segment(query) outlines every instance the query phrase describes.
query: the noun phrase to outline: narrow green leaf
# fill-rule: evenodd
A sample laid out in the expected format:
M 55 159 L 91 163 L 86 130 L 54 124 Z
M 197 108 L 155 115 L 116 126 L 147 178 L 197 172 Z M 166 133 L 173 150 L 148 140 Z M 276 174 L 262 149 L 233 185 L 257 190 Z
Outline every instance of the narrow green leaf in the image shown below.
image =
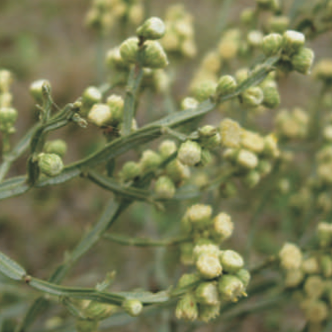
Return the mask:
M 16 280 L 22 280 L 23 277 L 27 274 L 24 268 L 10 258 L 6 255 L 1 252 L 0 253 L 0 272 L 2 273 L 11 279 Z

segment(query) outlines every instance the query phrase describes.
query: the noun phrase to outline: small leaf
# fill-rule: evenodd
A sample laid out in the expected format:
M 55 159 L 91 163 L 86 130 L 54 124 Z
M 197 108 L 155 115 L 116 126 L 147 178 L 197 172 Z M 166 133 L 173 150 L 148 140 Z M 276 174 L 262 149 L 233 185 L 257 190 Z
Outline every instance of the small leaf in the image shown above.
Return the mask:
M 22 267 L 17 263 L 1 252 L 0 253 L 0 272 L 7 276 L 8 277 L 14 280 L 22 280 L 23 277 L 27 274 L 23 267 Z

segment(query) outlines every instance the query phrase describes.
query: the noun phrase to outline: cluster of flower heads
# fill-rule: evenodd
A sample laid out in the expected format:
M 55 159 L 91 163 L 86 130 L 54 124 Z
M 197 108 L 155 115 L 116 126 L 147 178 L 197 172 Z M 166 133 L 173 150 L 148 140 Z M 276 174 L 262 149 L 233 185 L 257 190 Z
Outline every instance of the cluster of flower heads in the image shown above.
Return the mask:
M 332 307 L 332 258 L 331 254 L 332 240 L 332 224 L 323 221 L 318 224 L 317 230 L 319 249 L 311 253 L 303 253 L 297 245 L 290 243 L 285 243 L 279 253 L 280 262 L 281 266 L 285 272 L 285 287 L 294 290 L 294 297 L 298 300 L 308 322 L 311 328 L 315 328 L 314 331 L 322 331 L 324 324 L 329 318 L 329 314 Z
M 250 187 L 254 187 L 259 182 L 261 178 L 269 174 L 272 169 L 272 162 L 279 157 L 280 153 L 274 133 L 266 136 L 261 136 L 260 134 L 243 129 L 237 122 L 229 119 L 224 119 L 220 125 L 220 129 L 223 145 L 227 148 L 223 154 L 224 158 L 233 166 L 236 167 L 238 175 L 240 176 L 245 184 Z
M 130 24 L 135 25 L 140 23 L 143 19 L 144 15 L 144 9 L 143 5 L 140 0 L 132 0 L 128 1 L 122 0 L 93 0 L 90 8 L 87 14 L 86 19 L 86 25 L 100 32 L 104 33 L 108 33 L 115 23 L 119 21 L 132 23 Z
M 196 272 L 189 274 L 184 274 L 180 279 L 178 283 L 179 288 L 185 287 L 194 284 L 194 287 L 184 293 L 177 303 L 176 310 L 176 315 L 178 319 L 193 320 L 201 320 L 207 322 L 217 317 L 219 314 L 221 302 L 235 302 L 241 297 L 246 295 L 246 288 L 250 280 L 250 273 L 244 268 L 244 262 L 242 256 L 234 250 L 221 250 L 219 246 L 223 241 L 227 239 L 232 235 L 234 226 L 229 214 L 221 213 L 212 218 L 212 208 L 207 205 L 197 204 L 188 208 L 182 220 L 183 233 L 194 240 L 193 241 L 182 245 L 182 255 L 181 259 L 184 264 L 195 266 Z

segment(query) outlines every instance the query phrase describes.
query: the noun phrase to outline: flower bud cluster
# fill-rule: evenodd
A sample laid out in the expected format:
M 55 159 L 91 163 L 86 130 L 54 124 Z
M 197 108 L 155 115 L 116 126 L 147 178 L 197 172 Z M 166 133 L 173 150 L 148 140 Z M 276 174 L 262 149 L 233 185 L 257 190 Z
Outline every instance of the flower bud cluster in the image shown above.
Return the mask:
M 224 151 L 223 155 L 226 160 L 238 170 L 237 174 L 249 188 L 253 187 L 258 184 L 261 178 L 269 174 L 272 169 L 272 162 L 281 155 L 278 148 L 276 139 L 273 134 L 268 135 L 264 137 L 254 132 L 243 129 L 235 122 L 229 119 L 226 119 L 221 122 L 220 127 L 222 142 L 224 146 L 229 147 Z
M 232 221 L 229 215 L 223 212 L 213 217 L 211 207 L 208 205 L 197 204 L 188 208 L 182 220 L 183 232 L 187 235 L 193 237 L 194 243 L 187 243 L 182 246 L 182 262 L 186 264 L 194 264 L 196 268 L 196 273 L 183 275 L 179 281 L 178 287 L 185 287 L 195 282 L 195 287 L 186 292 L 179 301 L 176 308 L 176 318 L 188 320 L 201 320 L 207 322 L 219 315 L 221 301 L 230 302 L 235 302 L 241 297 L 246 295 L 245 291 L 250 279 L 250 273 L 244 268 L 244 262 L 242 256 L 234 250 L 221 250 L 218 246 L 232 235 L 234 226 Z M 190 255 L 192 259 L 188 259 Z
M 144 16 L 144 8 L 142 3 L 138 0 L 124 1 L 126 0 L 93 0 L 90 8 L 87 14 L 86 19 L 86 25 L 91 28 L 97 31 L 105 34 L 109 33 L 114 24 L 118 21 L 125 21 L 135 25 L 139 24 L 142 20 Z
M 290 111 L 286 109 L 281 109 L 278 113 L 275 118 L 275 124 L 277 136 L 284 139 L 302 139 L 306 137 L 308 132 L 309 122 L 309 116 L 303 109 L 299 107 L 295 107 Z
M 197 53 L 196 46 L 194 39 L 193 17 L 185 10 L 184 6 L 180 4 L 178 4 L 168 7 L 165 17 L 165 21 L 166 29 L 167 33 L 162 40 L 162 44 L 165 49 L 168 53 L 179 57 L 190 58 L 194 57 Z
M 325 249 L 332 249 L 332 225 L 326 222 L 320 222 L 317 227 L 318 240 L 320 248 L 325 250 L 318 250 L 313 253 L 303 253 L 295 244 L 287 243 L 283 246 L 279 253 L 280 263 L 285 273 L 285 286 L 290 289 L 296 291 L 296 297 L 300 303 L 300 306 L 304 313 L 309 326 L 318 326 L 323 327 L 328 318 L 328 314 L 331 310 L 332 306 L 332 254 Z

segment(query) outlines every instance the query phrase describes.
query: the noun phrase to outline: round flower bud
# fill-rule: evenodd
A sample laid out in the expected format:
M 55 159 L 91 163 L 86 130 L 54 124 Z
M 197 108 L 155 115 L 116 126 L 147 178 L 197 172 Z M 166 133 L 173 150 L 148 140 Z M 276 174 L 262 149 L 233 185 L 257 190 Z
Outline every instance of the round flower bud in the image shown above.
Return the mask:
M 264 95 L 262 89 L 259 87 L 250 87 L 241 94 L 241 102 L 242 102 L 244 106 L 249 107 L 249 108 L 258 106 L 262 103 L 264 99 Z
M 205 148 L 204 147 L 201 151 L 201 159 L 199 163 L 199 166 L 203 166 L 203 167 L 211 163 L 213 159 L 213 156 L 209 150 Z
M 57 140 L 47 141 L 45 144 L 44 148 L 44 152 L 47 153 L 56 154 L 62 157 L 66 154 L 67 148 L 67 144 L 64 140 L 60 139 L 55 139 Z
M 313 300 L 311 299 L 304 305 L 305 316 L 308 321 L 312 323 L 320 323 L 327 319 L 329 315 L 329 309 L 326 303 L 323 301 L 317 299 Z
M 97 103 L 99 104 L 94 104 L 88 114 L 88 119 L 89 121 L 97 126 L 102 127 L 110 125 L 112 121 L 112 114 L 109 106 L 105 104 L 101 104 Z
M 247 287 L 250 281 L 251 277 L 250 272 L 248 270 L 241 268 L 243 269 L 241 269 L 236 273 L 236 277 L 238 277 L 241 281 L 246 289 L 246 287 Z
M 160 145 L 158 149 L 161 156 L 163 160 L 168 158 L 169 157 L 174 153 L 176 152 L 177 148 L 177 147 L 174 141 L 168 140 L 164 140 Z
M 129 64 L 138 62 L 137 61 L 137 57 L 139 49 L 138 45 L 139 41 L 137 37 L 133 37 L 126 39 L 120 46 L 119 50 L 122 58 L 125 63 L 129 63 Z
M 4 92 L 0 94 L 0 107 L 10 107 L 12 105 L 13 95 L 9 92 Z
M 211 150 L 215 148 L 220 147 L 221 142 L 221 138 L 220 134 L 215 127 L 214 127 L 210 125 L 206 125 L 203 127 L 198 129 L 200 138 L 203 147 L 207 149 L 211 149 Z
M 264 149 L 264 139 L 258 134 L 247 130 L 243 130 L 241 138 L 241 145 L 245 148 L 255 153 L 261 153 Z
M 197 288 L 195 292 L 195 296 L 198 303 L 203 304 L 212 305 L 216 305 L 219 303 L 219 299 L 218 288 L 215 282 L 202 282 Z
M 238 122 L 236 122 L 230 119 L 225 119 L 220 123 L 219 130 L 220 128 L 221 141 L 222 145 L 229 148 L 235 148 L 239 147 L 241 142 L 243 131 L 241 127 Z
M 91 320 L 101 320 L 105 319 L 109 317 L 119 310 L 119 307 L 115 305 L 108 304 L 91 301 L 88 305 L 88 306 L 83 309 L 85 317 L 86 317 Z
M 302 281 L 304 278 L 304 274 L 302 270 L 298 269 L 294 269 L 290 270 L 287 270 L 286 276 L 285 279 L 285 286 L 289 288 L 297 287 Z
M 185 141 L 187 142 L 182 143 L 178 151 L 178 158 L 182 164 L 190 166 L 194 166 L 200 162 L 201 158 L 201 146 L 196 142 L 189 140 Z
M 323 294 L 325 285 L 323 280 L 320 276 L 316 275 L 312 275 L 314 276 L 309 276 L 306 280 L 304 284 L 304 289 L 309 298 L 318 298 Z
M 139 176 L 141 172 L 141 168 L 139 164 L 135 162 L 131 161 L 127 161 L 123 166 L 120 173 L 119 172 L 120 177 L 124 182 L 128 181 L 133 180 Z
M 136 34 L 140 37 L 142 37 L 146 39 L 153 40 L 162 38 L 165 34 L 166 30 L 164 22 L 159 18 L 157 17 L 152 17 L 148 19 L 138 28 L 137 27 Z
M 229 238 L 232 234 L 234 229 L 234 225 L 229 215 L 225 213 L 220 213 L 215 217 L 213 219 L 213 237 L 218 239 L 218 241 L 223 241 Z
M 323 136 L 326 141 L 331 142 L 332 142 L 332 125 L 329 125 L 323 128 Z
M 15 130 L 13 126 L 16 121 L 18 116 L 18 112 L 14 108 L 10 107 L 1 107 L 0 110 L 0 131 L 1 131 L 5 133 L 13 133 Z
M 176 159 L 172 161 L 166 166 L 166 172 L 169 177 L 176 183 L 179 183 L 186 179 L 188 179 L 190 176 L 190 170 L 188 166 L 184 165 L 177 159 Z
M 220 250 L 218 246 L 211 241 L 206 239 L 200 239 L 196 245 L 194 246 L 193 251 L 194 258 L 196 259 L 202 254 L 209 254 L 214 255 L 219 257 L 220 253 Z
M 318 261 L 316 257 L 310 257 L 304 260 L 303 259 L 302 266 L 302 270 L 307 274 L 312 274 L 319 273 L 320 268 L 319 267 Z
M 118 47 L 111 49 L 107 52 L 106 57 L 106 65 L 111 69 L 123 70 L 127 70 L 128 69 L 128 65 L 121 56 L 119 47 Z
M 212 320 L 219 316 L 220 312 L 220 304 L 212 305 L 206 305 L 200 304 L 199 309 L 199 315 L 198 320 L 202 321 L 206 323 L 207 323 Z
M 116 122 L 114 123 L 118 123 L 123 120 L 122 119 L 123 115 L 124 101 L 122 97 L 114 94 L 112 94 L 107 98 L 106 102 L 110 109 L 112 116 L 112 121 Z
M 263 87 L 262 89 L 264 96 L 264 98 L 262 104 L 268 108 L 273 109 L 280 105 L 280 97 L 278 89 L 276 87 L 268 86 L 267 87 Z
M 325 248 L 326 248 L 332 245 L 332 224 L 325 222 L 320 222 L 317 227 L 318 240 L 319 240 L 320 247 Z
M 207 226 L 210 222 L 211 221 L 212 209 L 210 205 L 196 204 L 188 208 L 186 212 L 185 216 L 188 220 L 188 221 L 194 225 L 194 227 L 198 227 L 201 228 Z
M 234 77 L 229 75 L 223 75 L 225 76 L 221 76 L 217 84 L 216 92 L 216 96 L 219 97 L 220 97 L 231 94 L 234 92 L 237 86 L 237 83 Z
M 274 11 L 278 9 L 280 5 L 279 2 L 279 0 L 256 0 L 256 2 L 257 6 L 261 9 Z
M 93 104 L 100 103 L 102 99 L 102 95 L 99 89 L 93 86 L 89 86 L 91 87 L 86 88 L 83 93 L 82 96 L 82 101 L 83 105 L 87 107 L 91 107 Z
M 145 150 L 142 155 L 140 162 L 141 168 L 143 172 L 148 172 L 155 171 L 159 166 L 162 160 L 159 154 L 151 150 Z
M 142 311 L 143 307 L 142 302 L 138 300 L 134 299 L 127 299 L 129 300 L 125 300 L 122 304 L 122 308 L 131 316 L 135 317 L 140 315 Z
M 305 41 L 305 37 L 303 33 L 292 30 L 288 30 L 283 34 L 282 43 L 282 47 L 283 51 L 289 55 L 291 55 L 299 51 L 304 45 Z
M 270 57 L 274 55 L 278 54 L 281 49 L 282 45 L 282 41 L 283 39 L 281 35 L 277 33 L 271 33 L 263 38 L 262 43 L 262 50 L 266 57 Z
M 303 48 L 298 51 L 298 53 L 294 54 L 291 59 L 291 63 L 293 67 L 293 69 L 302 74 L 306 75 L 310 73 L 310 71 L 314 58 L 314 52 L 309 48 Z
M 265 176 L 269 174 L 272 170 L 272 163 L 267 160 L 260 160 L 258 165 L 257 170 L 260 176 L 264 177 Z
M 243 183 L 249 188 L 252 188 L 256 186 L 259 182 L 261 178 L 261 176 L 259 172 L 255 170 L 252 170 L 248 172 L 243 179 Z
M 274 158 L 278 157 L 280 154 L 280 152 L 278 148 L 277 139 L 275 135 L 274 134 L 270 134 L 264 137 L 265 144 L 264 149 L 264 154 L 265 154 Z
M 295 269 L 299 269 L 301 265 L 302 261 L 302 253 L 300 249 L 295 244 L 289 243 L 285 243 L 279 252 L 280 263 L 283 268 L 287 270 Z
M 320 258 L 320 265 L 322 272 L 324 276 L 324 277 L 329 278 L 332 276 L 332 258 L 328 255 L 322 255 Z
M 328 58 L 323 58 L 315 65 L 313 73 L 315 78 L 318 79 L 322 80 L 326 84 L 331 84 L 332 80 L 332 60 Z
M 193 321 L 197 319 L 198 315 L 198 308 L 194 294 L 190 292 L 187 292 L 178 302 L 176 306 L 175 313 L 176 317 L 179 319 L 183 319 L 189 321 Z
M 235 74 L 236 79 L 238 83 L 239 84 L 240 84 L 246 80 L 247 78 L 248 80 L 248 69 L 244 68 L 240 68 L 242 69 L 237 70 Z
M 246 24 L 247 25 L 252 25 L 256 17 L 256 13 L 254 8 L 245 8 L 241 13 L 240 19 L 242 23 Z
M 34 99 L 38 102 L 41 102 L 43 97 L 43 87 L 44 87 L 48 90 L 46 91 L 51 91 L 51 85 L 49 81 L 44 79 L 40 79 L 31 83 L 30 88 L 30 93 Z
M 12 79 L 12 74 L 9 70 L 3 69 L 1 69 L 0 72 L 0 91 L 1 93 L 8 92 L 11 84 L 12 84 L 13 78 Z
M 222 252 L 220 259 L 220 261 L 224 271 L 233 274 L 237 273 L 243 266 L 244 264 L 243 257 L 236 252 L 232 250 L 226 250 Z
M 192 83 L 190 87 L 190 91 L 193 95 L 195 99 L 196 99 L 200 102 L 202 102 L 210 97 L 215 94 L 216 87 L 216 83 L 214 80 L 208 79 L 204 79 L 200 80 L 196 80 Z
M 220 263 L 219 258 L 217 255 L 207 253 L 203 253 L 201 254 L 200 254 L 195 264 L 198 271 L 202 277 L 202 278 L 207 279 L 213 279 L 221 275 L 222 271 L 222 267 Z
M 50 153 L 40 153 L 38 156 L 38 165 L 40 169 L 41 173 L 42 173 L 50 177 L 54 177 L 62 172 L 64 166 L 61 158 L 59 155 Z
M 245 168 L 250 169 L 254 169 L 258 164 L 258 160 L 257 156 L 253 152 L 243 149 L 241 149 L 238 154 L 236 160 L 239 165 Z
M 162 68 L 166 67 L 168 65 L 168 61 L 167 56 L 163 48 L 160 43 L 156 41 L 151 41 L 149 40 L 144 43 L 144 46 L 142 60 L 142 65 L 143 67 L 147 67 L 155 69 Z
M 173 181 L 167 176 L 162 176 L 158 178 L 155 184 L 154 190 L 158 198 L 167 199 L 169 199 L 173 197 L 175 193 L 176 189 Z
M 271 32 L 282 33 L 284 33 L 289 26 L 290 22 L 289 18 L 286 16 L 271 16 L 268 21 L 268 24 Z
M 181 110 L 190 109 L 194 109 L 198 106 L 199 102 L 194 98 L 190 97 L 187 97 L 183 99 L 181 103 Z
M 261 31 L 257 30 L 253 30 L 249 32 L 247 36 L 247 41 L 249 45 L 253 47 L 257 47 L 261 45 L 263 39 L 263 35 Z
M 218 287 L 221 299 L 228 302 L 237 302 L 239 297 L 244 296 L 246 296 L 245 289 L 245 288 L 242 282 L 238 277 L 231 275 L 223 275 L 220 279 L 218 285 Z

